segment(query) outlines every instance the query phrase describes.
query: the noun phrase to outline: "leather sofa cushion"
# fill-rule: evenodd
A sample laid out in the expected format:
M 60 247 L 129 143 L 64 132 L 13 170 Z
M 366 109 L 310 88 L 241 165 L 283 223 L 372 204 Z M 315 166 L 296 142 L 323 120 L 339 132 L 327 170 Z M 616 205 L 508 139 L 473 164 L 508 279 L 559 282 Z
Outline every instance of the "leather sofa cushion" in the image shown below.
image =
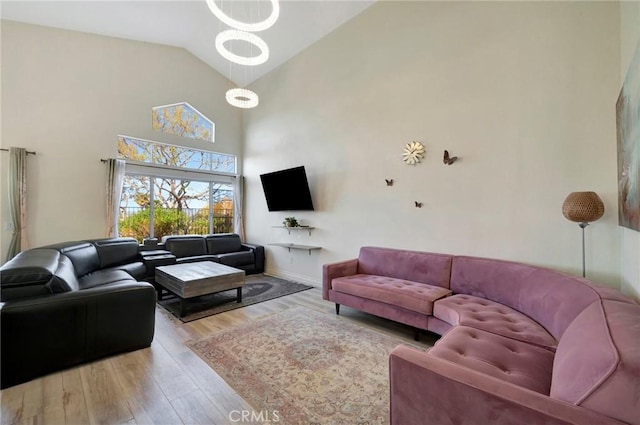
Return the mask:
M 46 286 L 51 293 L 59 293 L 71 291 L 77 291 L 79 288 L 79 283 L 76 274 L 75 268 L 72 262 L 68 257 L 61 255 L 59 259 L 58 266 L 52 278 Z
M 393 305 L 409 310 L 428 315 L 432 314 L 434 301 L 451 294 L 450 290 L 438 286 L 434 286 L 422 283 L 383 276 L 360 274 L 332 279 L 332 286 L 333 290 L 344 293 Z
M 116 266 L 103 269 L 100 271 L 121 270 L 126 272 L 133 278 L 138 281 L 142 280 L 147 277 L 147 268 L 145 264 L 141 261 L 133 262 Z
M 362 247 L 359 252 L 357 268 L 357 273 L 371 275 L 383 276 L 416 282 L 424 283 L 449 289 L 452 259 L 451 255 L 375 247 Z
M 80 277 L 99 269 L 100 269 L 100 261 L 95 246 L 87 242 L 68 242 L 70 243 L 58 244 L 60 253 L 70 258 L 71 261 L 75 269 L 76 276 Z
M 457 326 L 446 333 L 432 348 L 428 350 L 427 355 L 434 356 L 527 389 L 548 395 L 550 390 L 554 353 L 546 349 L 477 329 L 464 326 Z
M 253 252 L 249 251 L 241 251 L 239 252 L 234 252 L 222 254 L 218 254 L 217 256 L 220 263 L 228 266 L 235 267 L 250 265 L 254 264 L 254 256 Z
M 163 238 L 165 248 L 178 258 L 205 255 L 207 254 L 207 250 L 205 240 L 203 236 L 171 236 Z
M 0 285 L 3 302 L 12 299 L 44 295 L 50 293 L 46 285 L 52 278 L 59 264 L 60 252 L 50 249 L 33 249 L 20 253 L 3 265 L 0 271 Z
M 208 235 L 206 238 L 207 250 L 209 254 L 221 254 L 242 251 L 241 241 L 239 235 L 235 234 L 217 234 L 215 235 Z
M 0 283 L 3 289 L 11 287 L 35 285 L 44 285 L 49 281 L 57 268 L 60 255 L 58 251 L 50 249 L 33 249 L 20 253 L 3 265 L 0 271 Z
M 506 306 L 489 300 L 469 295 L 459 294 L 438 300 L 434 304 L 433 315 L 437 318 L 453 326 L 462 325 L 482 330 L 532 344 L 555 351 L 557 342 L 541 325 L 519 312 Z
M 181 263 L 187 263 L 204 261 L 208 261 L 219 262 L 218 257 L 215 255 L 200 255 L 196 256 L 193 256 L 189 257 L 179 258 L 176 259 L 176 263 L 180 264 Z
M 46 294 L 66 292 L 78 289 L 78 283 L 74 266 L 69 258 L 52 249 L 33 249 L 19 254 L 3 266 L 0 272 L 0 280 L 2 287 L 2 301 L 12 299 L 45 295 Z
M 95 245 L 99 258 L 101 268 L 103 269 L 123 264 L 135 262 L 139 260 L 138 255 L 139 249 L 139 245 L 136 239 L 132 238 L 110 238 L 108 239 L 101 239 L 88 241 Z
M 553 377 L 550 395 L 555 398 L 596 411 L 626 423 L 640 424 L 640 382 L 638 378 L 640 369 L 640 305 L 617 301 L 606 300 L 595 302 L 586 308 L 568 327 L 558 345 L 553 367 Z
M 163 255 L 172 254 L 168 251 L 163 249 L 155 249 L 157 250 L 152 250 L 140 251 L 140 255 L 144 258 L 152 256 L 156 256 Z
M 110 269 L 102 270 L 86 275 L 79 279 L 79 285 L 82 290 L 117 282 L 137 282 L 134 278 L 126 272 L 122 270 Z

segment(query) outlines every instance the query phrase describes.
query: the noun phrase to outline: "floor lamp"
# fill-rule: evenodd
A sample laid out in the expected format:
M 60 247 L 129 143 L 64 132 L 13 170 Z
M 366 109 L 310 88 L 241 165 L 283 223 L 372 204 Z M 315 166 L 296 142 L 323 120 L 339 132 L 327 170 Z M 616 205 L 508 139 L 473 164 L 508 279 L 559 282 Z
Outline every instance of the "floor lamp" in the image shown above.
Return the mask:
M 582 230 L 582 271 L 583 277 L 586 277 L 585 268 L 585 236 L 584 229 L 591 222 L 597 221 L 603 216 L 605 209 L 604 205 L 600 197 L 594 192 L 573 192 L 568 195 L 563 204 L 562 209 L 563 214 L 568 220 L 579 223 L 579 226 Z

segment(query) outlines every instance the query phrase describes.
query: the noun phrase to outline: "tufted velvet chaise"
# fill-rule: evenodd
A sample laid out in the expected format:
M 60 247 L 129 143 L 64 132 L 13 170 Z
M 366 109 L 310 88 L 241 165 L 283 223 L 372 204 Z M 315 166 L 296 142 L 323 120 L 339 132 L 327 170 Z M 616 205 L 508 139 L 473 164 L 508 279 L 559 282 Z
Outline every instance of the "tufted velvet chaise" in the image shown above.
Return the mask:
M 425 352 L 406 346 L 398 346 L 390 355 L 391 424 L 521 424 L 525 423 L 546 424 L 640 424 L 640 305 L 615 290 L 578 277 L 530 265 L 491 259 L 416 252 L 373 247 L 362 247 L 358 259 L 325 265 L 323 269 L 323 297 L 338 304 L 343 304 L 442 335 L 434 347 Z

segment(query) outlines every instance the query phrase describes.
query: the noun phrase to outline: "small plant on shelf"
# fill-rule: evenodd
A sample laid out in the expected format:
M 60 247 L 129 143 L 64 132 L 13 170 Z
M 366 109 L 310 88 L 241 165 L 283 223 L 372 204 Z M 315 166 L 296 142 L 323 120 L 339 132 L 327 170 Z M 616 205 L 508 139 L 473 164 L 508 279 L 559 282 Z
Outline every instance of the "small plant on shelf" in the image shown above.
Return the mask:
M 285 217 L 283 224 L 286 227 L 299 227 L 300 225 L 296 218 L 292 216 L 293 217 Z

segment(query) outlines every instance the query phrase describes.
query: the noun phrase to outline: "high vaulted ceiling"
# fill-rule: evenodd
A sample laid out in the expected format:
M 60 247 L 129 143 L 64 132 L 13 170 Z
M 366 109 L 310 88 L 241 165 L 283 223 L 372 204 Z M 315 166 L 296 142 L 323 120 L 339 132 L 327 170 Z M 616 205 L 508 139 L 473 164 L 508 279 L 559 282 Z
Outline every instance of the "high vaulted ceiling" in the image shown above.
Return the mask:
M 266 42 L 270 51 L 270 59 L 262 65 L 249 67 L 233 64 L 222 57 L 215 49 L 215 37 L 219 32 L 229 28 L 218 20 L 210 11 L 205 0 L 158 1 L 154 0 L 118 1 L 91 0 L 77 1 L 49 1 L 1 0 L 0 14 L 3 19 L 172 46 L 184 48 L 241 87 L 249 84 L 288 60 L 373 4 L 376 0 L 280 0 L 280 17 L 272 27 L 256 34 Z M 271 13 L 272 8 L 269 0 L 215 0 L 217 5 L 234 19 L 249 22 L 261 21 Z M 233 53 L 246 56 L 256 56 L 259 50 L 244 42 L 239 41 L 225 44 Z

